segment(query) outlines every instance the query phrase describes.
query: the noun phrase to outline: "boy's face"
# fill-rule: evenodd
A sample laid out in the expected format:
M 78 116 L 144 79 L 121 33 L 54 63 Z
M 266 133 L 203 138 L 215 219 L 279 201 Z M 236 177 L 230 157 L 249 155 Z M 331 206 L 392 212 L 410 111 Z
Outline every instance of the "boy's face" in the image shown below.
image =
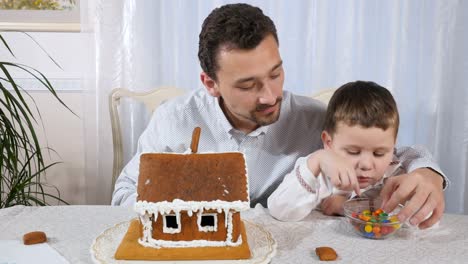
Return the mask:
M 280 113 L 284 79 L 284 73 L 277 43 L 273 36 L 267 36 L 257 47 L 251 50 L 231 49 L 233 50 L 221 49 L 218 53 L 217 61 L 219 66 L 216 82 L 204 73 L 200 75 L 203 83 L 211 95 L 222 98 L 221 106 L 228 119 L 235 128 L 248 133 L 259 127 L 271 124 L 278 120 Z
M 351 161 L 354 166 L 359 185 L 361 189 L 372 185 L 381 180 L 387 168 L 392 160 L 395 143 L 395 129 L 391 127 L 386 130 L 375 127 L 365 128 L 359 125 L 349 126 L 342 122 L 338 122 L 336 131 L 332 136 L 326 132 L 322 132 L 322 138 L 325 148 L 331 149 L 340 155 Z

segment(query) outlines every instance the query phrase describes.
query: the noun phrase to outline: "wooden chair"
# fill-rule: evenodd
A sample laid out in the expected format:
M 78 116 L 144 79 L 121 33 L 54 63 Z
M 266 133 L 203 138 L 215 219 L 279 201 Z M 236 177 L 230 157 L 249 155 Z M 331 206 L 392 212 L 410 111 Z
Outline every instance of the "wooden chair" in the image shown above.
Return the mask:
M 317 92 L 312 95 L 311 97 L 317 100 L 321 101 L 326 104 L 328 105 L 328 103 L 332 96 L 336 90 L 337 89 L 331 88 L 329 89 L 324 89 Z
M 172 87 L 163 87 L 147 92 L 135 92 L 122 88 L 113 89 L 109 97 L 109 107 L 111 120 L 113 143 L 113 169 L 111 187 L 113 192 L 116 180 L 123 168 L 123 148 L 122 133 L 119 115 L 118 107 L 120 104 L 122 98 L 130 98 L 136 101 L 143 103 L 148 111 L 152 113 L 160 104 L 167 100 L 185 93 L 184 90 Z

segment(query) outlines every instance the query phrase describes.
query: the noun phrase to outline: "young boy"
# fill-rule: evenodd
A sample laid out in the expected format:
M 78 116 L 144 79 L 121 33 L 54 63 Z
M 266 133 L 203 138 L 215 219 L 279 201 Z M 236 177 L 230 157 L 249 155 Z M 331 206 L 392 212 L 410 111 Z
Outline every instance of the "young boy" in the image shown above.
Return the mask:
M 321 136 L 324 148 L 317 151 L 297 161 L 293 171 L 288 174 L 279 186 L 268 199 L 268 207 L 272 216 L 282 221 L 299 221 L 308 215 L 311 211 L 320 205 L 324 215 L 343 215 L 343 203 L 357 194 L 363 196 L 378 196 L 380 191 L 378 187 L 382 185 L 385 178 L 394 175 L 401 174 L 402 170 L 399 163 L 393 156 L 399 124 L 399 115 L 395 101 L 390 92 L 386 89 L 373 82 L 356 81 L 345 84 L 336 91 L 330 101 L 327 110 L 324 128 Z

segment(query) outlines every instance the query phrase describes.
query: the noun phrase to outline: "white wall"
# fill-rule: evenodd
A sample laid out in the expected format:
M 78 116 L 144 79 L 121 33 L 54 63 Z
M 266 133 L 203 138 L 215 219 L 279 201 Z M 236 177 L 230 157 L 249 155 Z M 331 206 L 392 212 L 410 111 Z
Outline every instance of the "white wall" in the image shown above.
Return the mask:
M 29 77 L 23 73 L 15 72 L 15 76 L 34 99 L 40 111 L 44 128 L 37 128 L 41 141 L 57 152 L 59 156 L 53 153 L 49 154 L 45 152 L 46 162 L 63 162 L 50 168 L 47 172 L 47 179 L 49 183 L 58 187 L 64 200 L 72 204 L 87 204 L 86 193 L 90 192 L 86 186 L 85 168 L 84 123 L 83 113 L 85 104 L 84 95 L 86 90 L 84 78 L 94 71 L 94 62 L 93 37 L 91 33 L 60 33 L 44 32 L 28 33 L 39 43 L 37 44 L 25 34 L 16 32 L 2 32 L 1 34 L 14 52 L 16 59 L 10 55 L 4 47 L 0 48 L 0 60 L 22 63 L 31 66 L 40 71 L 50 79 L 59 96 L 77 116 L 74 115 L 60 104 L 50 93 L 41 88 Z M 43 47 L 62 68 L 57 67 L 38 45 Z

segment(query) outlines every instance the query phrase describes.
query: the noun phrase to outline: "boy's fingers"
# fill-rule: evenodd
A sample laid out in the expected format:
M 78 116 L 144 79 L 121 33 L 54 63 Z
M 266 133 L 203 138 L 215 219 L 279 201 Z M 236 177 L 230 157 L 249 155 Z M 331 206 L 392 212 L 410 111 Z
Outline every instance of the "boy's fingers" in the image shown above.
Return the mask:
M 349 188 L 350 183 L 348 173 L 347 175 L 346 171 L 345 171 L 340 173 L 341 184 L 341 188 L 345 190 Z
M 331 182 L 334 186 L 339 187 L 341 184 L 340 176 L 339 172 L 334 172 L 335 176 L 333 177 L 329 177 L 331 181 Z
M 359 183 L 357 179 L 357 177 L 354 170 L 350 170 L 349 173 L 350 182 L 351 186 L 354 190 L 357 195 L 361 195 L 361 193 Z

